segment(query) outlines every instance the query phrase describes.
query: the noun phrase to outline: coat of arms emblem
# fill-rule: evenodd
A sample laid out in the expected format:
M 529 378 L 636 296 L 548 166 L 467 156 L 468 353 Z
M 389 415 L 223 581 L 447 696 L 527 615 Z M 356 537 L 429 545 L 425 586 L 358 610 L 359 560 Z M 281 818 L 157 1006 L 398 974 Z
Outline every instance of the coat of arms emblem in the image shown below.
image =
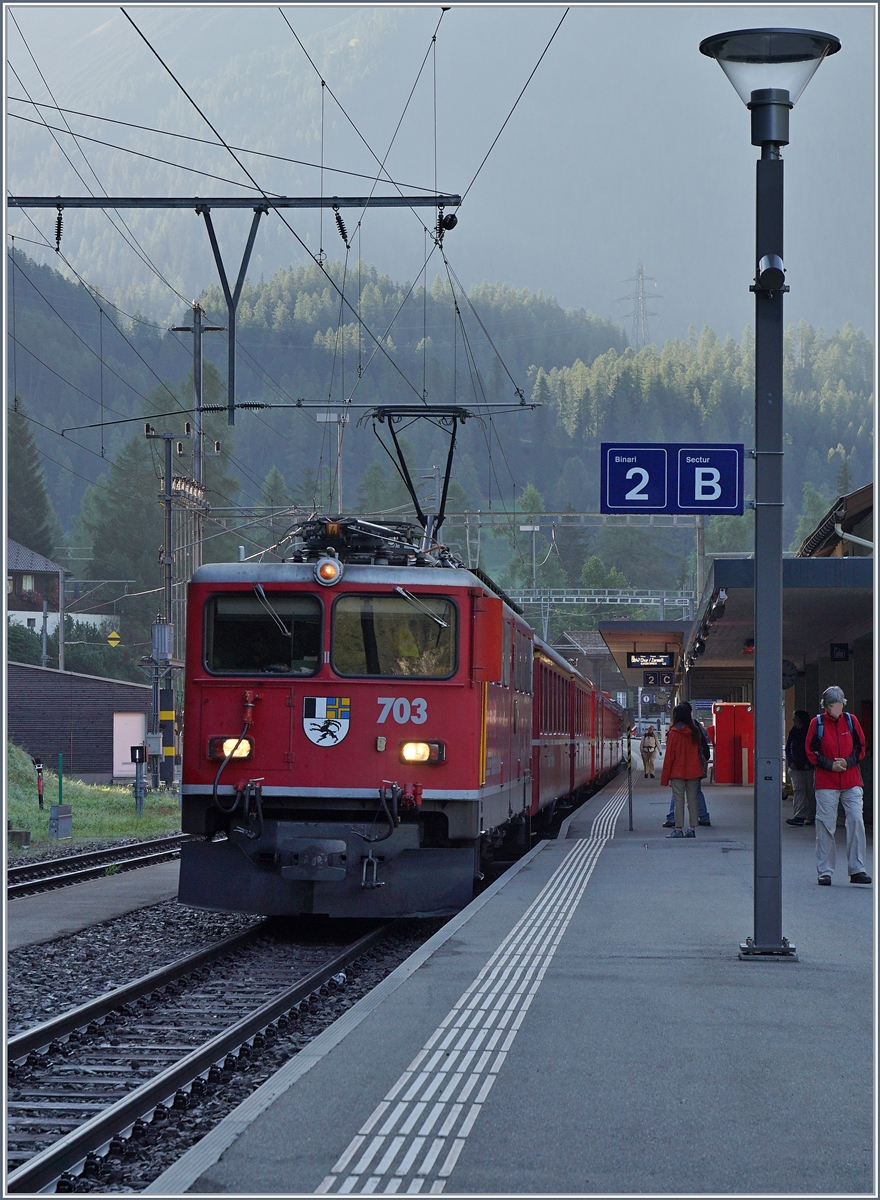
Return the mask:
M 303 701 L 303 729 L 309 740 L 316 745 L 334 746 L 343 741 L 349 731 L 351 703 L 349 697 L 307 697 Z

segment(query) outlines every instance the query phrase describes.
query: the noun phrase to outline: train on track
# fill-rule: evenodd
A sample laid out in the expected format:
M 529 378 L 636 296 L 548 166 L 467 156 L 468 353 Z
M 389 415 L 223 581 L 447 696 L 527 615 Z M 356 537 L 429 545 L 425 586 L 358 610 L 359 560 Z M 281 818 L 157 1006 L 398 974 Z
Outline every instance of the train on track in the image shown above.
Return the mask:
M 622 763 L 623 711 L 535 634 L 514 604 L 479 570 L 468 569 L 413 524 L 376 525 L 359 518 L 314 519 L 301 526 L 289 562 L 211 564 L 196 570 L 188 590 L 184 744 L 182 768 L 182 830 L 196 837 L 182 846 L 179 900 L 200 908 L 270 915 L 326 914 L 334 918 L 449 915 L 469 903 L 484 864 L 509 845 L 528 846 L 560 798 L 601 785 Z

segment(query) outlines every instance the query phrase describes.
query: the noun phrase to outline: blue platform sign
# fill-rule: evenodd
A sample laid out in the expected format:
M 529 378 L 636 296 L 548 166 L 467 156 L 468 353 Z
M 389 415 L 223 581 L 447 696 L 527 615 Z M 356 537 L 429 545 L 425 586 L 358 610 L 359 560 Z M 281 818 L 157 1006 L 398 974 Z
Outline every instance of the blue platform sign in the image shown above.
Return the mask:
M 739 515 L 743 512 L 744 447 L 740 444 L 711 444 L 601 443 L 601 491 L 600 512 L 605 513 L 693 514 L 697 513 Z

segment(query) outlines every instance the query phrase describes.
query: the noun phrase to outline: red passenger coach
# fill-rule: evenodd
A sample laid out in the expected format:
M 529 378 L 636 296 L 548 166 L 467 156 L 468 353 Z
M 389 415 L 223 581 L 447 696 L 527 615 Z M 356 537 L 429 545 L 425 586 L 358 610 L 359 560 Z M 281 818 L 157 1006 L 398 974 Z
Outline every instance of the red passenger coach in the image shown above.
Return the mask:
M 618 770 L 622 759 L 623 713 L 619 706 L 582 676 L 564 659 L 544 643 L 536 640 L 534 669 L 535 697 L 533 712 L 533 753 L 534 773 L 532 795 L 532 814 L 544 810 L 558 798 L 604 782 Z
M 535 636 L 521 616 L 483 574 L 466 570 L 441 549 L 420 550 L 421 530 L 349 520 L 309 522 L 302 530 L 302 549 L 291 562 L 215 564 L 198 569 L 189 587 L 182 802 L 184 832 L 202 836 L 182 847 L 179 899 L 196 907 L 272 915 L 315 913 L 339 917 L 435 915 L 455 912 L 471 900 L 483 850 L 525 829 L 558 798 L 611 771 L 602 748 L 600 715 L 606 700 Z M 538 733 L 534 715 L 547 695 L 549 708 Z

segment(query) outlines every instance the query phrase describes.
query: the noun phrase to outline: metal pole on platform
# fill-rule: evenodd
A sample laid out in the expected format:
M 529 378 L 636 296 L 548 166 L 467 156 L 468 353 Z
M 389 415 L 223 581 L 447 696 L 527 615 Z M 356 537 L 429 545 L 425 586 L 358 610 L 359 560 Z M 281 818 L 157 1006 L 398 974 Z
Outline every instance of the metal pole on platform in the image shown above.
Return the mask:
M 631 736 L 631 728 L 627 729 L 627 778 L 629 831 L 633 831 L 633 790 L 632 777 Z
M 783 352 L 783 298 L 786 291 L 783 251 L 783 166 L 781 148 L 789 143 L 789 113 L 824 57 L 841 49 L 837 37 L 809 30 L 768 28 L 736 31 L 705 39 L 700 46 L 701 52 L 717 60 L 751 113 L 751 144 L 761 148 L 756 181 L 756 274 L 750 289 L 755 295 L 755 506 L 754 603 L 755 655 L 754 934 L 740 945 L 740 959 L 796 959 L 795 949 L 782 934 L 781 890 L 781 826 L 782 750 L 784 734 L 782 694 Z

